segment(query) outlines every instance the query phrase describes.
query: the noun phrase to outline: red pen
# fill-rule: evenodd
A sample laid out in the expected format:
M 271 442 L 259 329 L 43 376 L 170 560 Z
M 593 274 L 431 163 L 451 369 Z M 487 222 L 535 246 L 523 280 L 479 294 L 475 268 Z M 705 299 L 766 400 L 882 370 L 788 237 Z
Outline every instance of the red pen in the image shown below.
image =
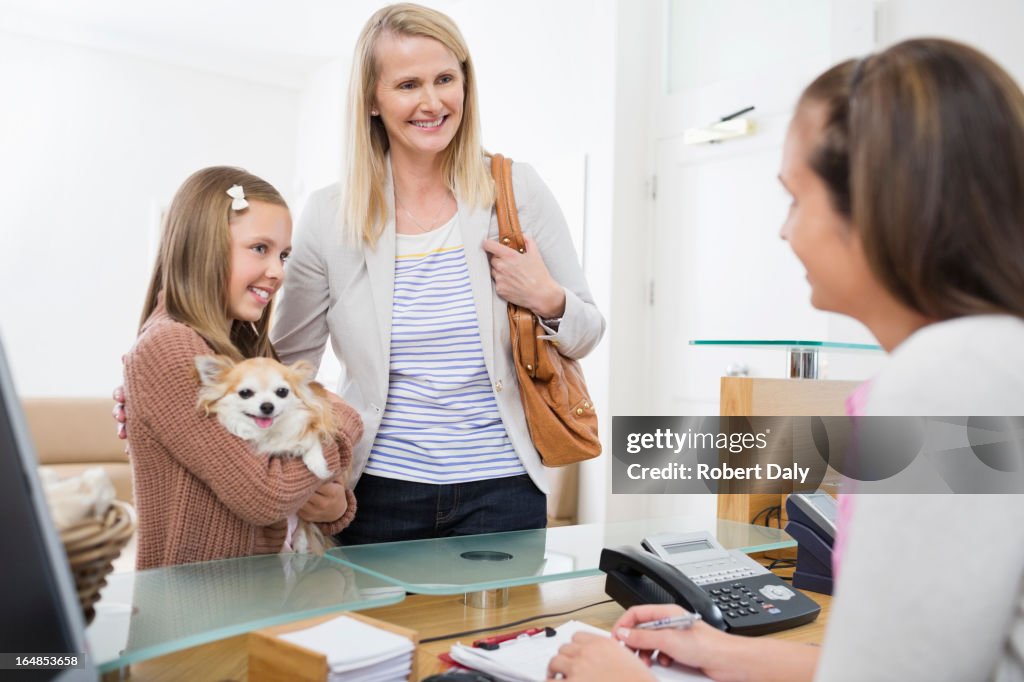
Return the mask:
M 486 650 L 494 650 L 498 649 L 501 643 L 523 637 L 531 637 L 543 633 L 548 637 L 554 636 L 556 633 L 555 629 L 550 627 L 540 628 L 538 627 L 494 636 L 474 641 L 472 646 Z

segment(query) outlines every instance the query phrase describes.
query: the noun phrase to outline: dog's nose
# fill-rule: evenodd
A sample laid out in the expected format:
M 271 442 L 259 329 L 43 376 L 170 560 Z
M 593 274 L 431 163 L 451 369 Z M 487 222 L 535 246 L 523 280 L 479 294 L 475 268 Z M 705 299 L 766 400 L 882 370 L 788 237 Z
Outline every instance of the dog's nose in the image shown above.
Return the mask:
M 269 402 L 265 402 L 260 405 L 260 410 L 263 414 L 268 415 L 274 412 L 274 404 Z

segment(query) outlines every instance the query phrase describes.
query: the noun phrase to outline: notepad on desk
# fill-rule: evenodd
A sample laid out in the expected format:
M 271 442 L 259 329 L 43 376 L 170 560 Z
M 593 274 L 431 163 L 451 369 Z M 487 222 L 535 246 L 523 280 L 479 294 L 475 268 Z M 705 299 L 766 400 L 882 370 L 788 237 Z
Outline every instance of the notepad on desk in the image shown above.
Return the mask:
M 279 635 L 280 639 L 326 656 L 329 671 L 328 680 L 332 682 L 344 680 L 359 680 L 363 682 L 402 680 L 409 676 L 415 647 L 412 641 L 402 636 L 345 616 L 341 616 L 309 628 Z
M 494 650 L 487 650 L 456 643 L 449 652 L 450 657 L 462 665 L 510 682 L 543 682 L 547 677 L 548 663 L 562 645 L 568 643 L 576 632 L 588 632 L 608 637 L 609 632 L 579 621 L 571 620 L 556 628 L 556 635 L 552 637 L 539 636 L 510 640 Z M 678 666 L 666 667 L 655 665 L 650 669 L 660 681 L 693 681 L 711 679 L 698 672 Z
M 273 627 L 251 634 L 249 645 L 249 679 L 259 682 L 282 679 L 339 682 L 353 680 L 364 682 L 391 682 L 416 678 L 414 672 L 414 655 L 418 638 L 415 632 L 357 614 L 321 617 L 306 622 Z

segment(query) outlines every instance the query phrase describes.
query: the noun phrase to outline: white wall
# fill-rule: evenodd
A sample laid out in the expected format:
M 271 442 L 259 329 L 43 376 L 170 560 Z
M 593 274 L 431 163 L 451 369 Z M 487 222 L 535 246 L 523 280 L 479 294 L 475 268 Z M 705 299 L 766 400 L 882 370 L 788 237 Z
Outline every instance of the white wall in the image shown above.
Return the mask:
M 651 327 L 649 302 L 652 220 L 651 185 L 653 140 L 651 136 L 653 109 L 637 103 L 649 102 L 658 85 L 655 65 L 663 52 L 654 3 L 619 3 L 617 20 L 615 86 L 615 171 L 613 213 L 615 227 L 612 238 L 613 247 L 611 314 L 614 324 L 609 326 L 611 414 L 624 416 L 652 414 L 649 336 Z M 583 473 L 589 477 L 590 490 L 605 490 L 601 503 L 588 499 L 580 514 L 591 520 L 616 519 L 645 514 L 650 500 L 631 495 L 610 495 L 612 456 L 609 450 L 599 461 L 586 466 Z M 610 444 L 611 422 L 602 424 Z
M 883 48 L 902 40 L 914 37 L 943 37 L 965 42 L 983 51 L 998 62 L 1020 83 L 1024 83 L 1024 43 L 1021 39 L 1024 22 L 1024 3 L 1020 0 L 983 0 L 972 2 L 960 0 L 880 0 L 878 7 L 878 45 Z
M 296 129 L 297 109 L 293 91 L 113 53 L 0 32 L 0 92 L 5 94 L 0 113 L 0 212 L 7 257 L 0 274 L 0 328 L 20 393 L 26 396 L 106 396 L 121 380 L 120 357 L 133 342 L 158 230 L 159 213 L 188 174 L 208 164 L 241 165 L 290 192 L 295 162 L 295 139 L 280 132 Z

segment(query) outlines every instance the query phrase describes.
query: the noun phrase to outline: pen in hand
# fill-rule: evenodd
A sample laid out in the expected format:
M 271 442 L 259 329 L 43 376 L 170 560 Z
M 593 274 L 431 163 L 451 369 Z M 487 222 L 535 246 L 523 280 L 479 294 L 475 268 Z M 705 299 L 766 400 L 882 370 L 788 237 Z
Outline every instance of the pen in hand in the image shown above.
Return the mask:
M 648 630 L 671 629 L 689 629 L 698 621 L 702 619 L 700 613 L 687 613 L 683 615 L 663 618 L 638 624 L 634 627 L 637 629 Z

